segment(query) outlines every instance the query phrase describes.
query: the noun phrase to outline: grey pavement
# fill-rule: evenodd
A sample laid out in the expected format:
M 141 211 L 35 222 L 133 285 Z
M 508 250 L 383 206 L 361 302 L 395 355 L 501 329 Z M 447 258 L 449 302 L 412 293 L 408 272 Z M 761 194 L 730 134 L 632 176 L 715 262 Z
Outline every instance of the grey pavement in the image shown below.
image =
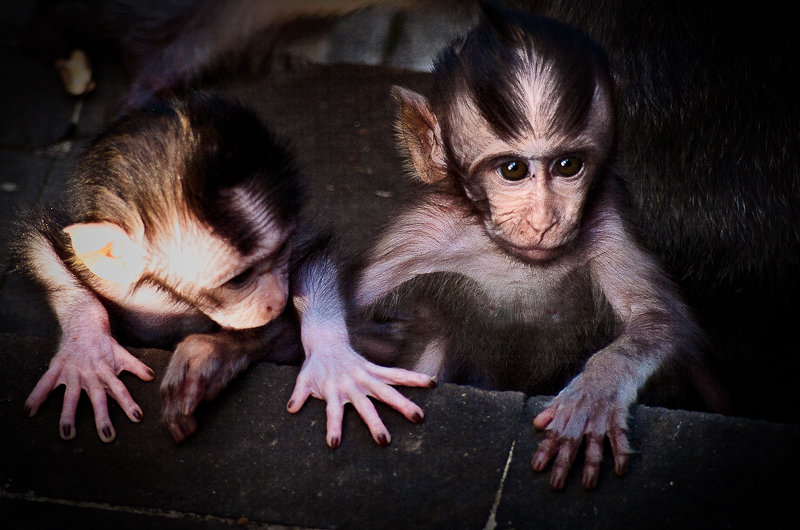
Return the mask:
M 398 528 L 725 528 L 772 527 L 794 508 L 798 493 L 800 426 L 643 406 L 632 409 L 630 438 L 636 452 L 626 477 L 615 477 L 610 456 L 604 458 L 598 489 L 588 492 L 580 486 L 581 455 L 561 493 L 549 489 L 549 473 L 533 473 L 529 461 L 542 434 L 533 430 L 532 419 L 547 399 L 513 392 L 489 392 L 464 386 L 442 385 L 433 390 L 401 389 L 425 409 L 425 421 L 414 425 L 386 407 L 377 405 L 394 438 L 388 447 L 378 447 L 353 409 L 347 409 L 342 446 L 334 451 L 326 447 L 324 403 L 312 399 L 297 416 L 285 411 L 298 368 L 257 362 L 212 402 L 200 405 L 198 432 L 183 444 L 174 445 L 159 420 L 159 381 L 169 360 L 169 351 L 131 350 L 157 372 L 156 381 L 145 383 L 126 373 L 121 377 L 146 415 L 141 424 L 130 423 L 116 404 L 110 405 L 117 440 L 104 445 L 95 434 L 90 403 L 84 396 L 79 408 L 76 439 L 63 442 L 57 432 L 62 390 L 54 392 L 34 418 L 23 418 L 23 401 L 45 369 L 56 347 L 57 329 L 47 309 L 11 269 L 4 268 L 0 280 L 0 528 L 152 528 L 156 529 L 289 528 L 393 529 Z M 367 9 L 342 18 L 314 41 L 280 50 L 294 58 L 266 71 L 211 80 L 206 88 L 234 96 L 252 105 L 277 133 L 293 143 L 310 195 L 307 217 L 312 225 L 337 232 L 357 246 L 367 241 L 410 186 L 392 142 L 390 86 L 397 83 L 423 92 L 428 89 L 427 69 L 437 48 L 469 25 L 469 16 Z M 102 130 L 108 107 L 124 89 L 124 72 L 112 56 L 96 58 L 97 89 L 82 99 L 64 94 L 53 68 L 23 54 L 17 40 L 32 2 L 16 2 L 0 21 L 0 72 L 11 73 L 0 84 L 0 232 L 6 249 L 17 209 L 36 201 L 56 200 L 86 141 Z

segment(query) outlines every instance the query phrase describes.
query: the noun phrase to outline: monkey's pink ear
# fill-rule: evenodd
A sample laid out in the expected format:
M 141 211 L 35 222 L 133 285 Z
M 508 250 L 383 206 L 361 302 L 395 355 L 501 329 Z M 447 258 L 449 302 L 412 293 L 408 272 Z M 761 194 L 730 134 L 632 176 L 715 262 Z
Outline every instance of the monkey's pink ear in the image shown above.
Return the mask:
M 110 281 L 127 284 L 135 282 L 142 274 L 145 268 L 144 249 L 137 243 L 118 225 L 108 222 L 73 224 L 63 229 L 70 237 L 77 259 L 85 265 L 93 274 Z
M 399 112 L 397 127 L 402 147 L 409 153 L 410 159 L 420 179 L 427 183 L 432 183 L 447 177 L 447 165 L 442 137 L 440 124 L 431 109 L 428 101 L 423 95 L 395 85 L 392 89 L 392 95 L 399 104 Z

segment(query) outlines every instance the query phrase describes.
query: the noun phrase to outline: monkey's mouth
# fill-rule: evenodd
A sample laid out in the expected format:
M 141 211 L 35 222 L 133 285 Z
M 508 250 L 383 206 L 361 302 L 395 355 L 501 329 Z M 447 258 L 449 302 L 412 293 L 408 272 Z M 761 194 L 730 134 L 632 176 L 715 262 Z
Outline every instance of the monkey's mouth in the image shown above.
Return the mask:
M 535 263 L 542 263 L 552 261 L 561 253 L 563 246 L 550 247 L 532 246 L 522 247 L 508 243 L 505 245 L 508 252 L 525 261 Z

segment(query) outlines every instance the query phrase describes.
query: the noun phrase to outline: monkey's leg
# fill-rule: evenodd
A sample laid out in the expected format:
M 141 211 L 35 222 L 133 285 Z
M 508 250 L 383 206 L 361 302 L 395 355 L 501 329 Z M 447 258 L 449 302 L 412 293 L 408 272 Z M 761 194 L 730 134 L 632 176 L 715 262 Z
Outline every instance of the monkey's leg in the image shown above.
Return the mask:
M 287 324 L 283 318 L 279 318 L 263 327 L 246 330 L 225 330 L 214 333 L 189 335 L 179 343 L 171 359 L 161 385 L 163 419 L 174 441 L 178 443 L 196 431 L 197 424 L 193 414 L 200 402 L 214 399 L 227 384 L 255 360 L 264 357 L 279 335 L 285 331 Z
M 338 290 L 337 266 L 325 257 L 317 257 L 308 261 L 295 276 L 295 288 L 294 303 L 301 317 L 301 335 L 306 358 L 303 364 L 293 393 L 287 405 L 288 412 L 297 413 L 310 395 L 327 402 L 327 444 L 334 449 L 341 443 L 344 408 L 347 403 L 351 403 L 368 426 L 374 440 L 381 445 L 390 444 L 391 437 L 369 397 L 374 397 L 396 409 L 412 422 L 420 422 L 423 418 L 423 410 L 390 385 L 430 387 L 436 385 L 432 377 L 402 369 L 379 366 L 366 360 L 351 347 L 345 319 L 345 308 Z

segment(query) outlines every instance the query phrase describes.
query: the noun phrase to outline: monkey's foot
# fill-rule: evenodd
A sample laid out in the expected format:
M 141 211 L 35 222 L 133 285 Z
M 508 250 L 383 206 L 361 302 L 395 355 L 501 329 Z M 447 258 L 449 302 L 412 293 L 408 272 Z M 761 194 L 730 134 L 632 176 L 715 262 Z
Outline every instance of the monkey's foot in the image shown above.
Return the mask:
M 122 347 L 108 334 L 100 330 L 90 330 L 83 329 L 75 333 L 65 330 L 59 350 L 50 363 L 49 368 L 39 381 L 25 402 L 25 414 L 30 417 L 34 415 L 53 389 L 62 384 L 66 386 L 59 428 L 60 436 L 67 441 L 76 436 L 75 419 L 81 391 L 85 390 L 93 405 L 97 433 L 103 442 L 113 442 L 116 433 L 109 417 L 107 394 L 117 401 L 131 421 L 138 422 L 142 420 L 143 412 L 118 377 L 124 369 L 147 381 L 152 380 L 155 375 L 152 370 Z
M 177 444 L 196 431 L 197 425 L 193 413 L 201 401 L 214 399 L 233 377 L 250 364 L 250 358 L 242 352 L 237 352 L 234 344 L 214 335 L 197 335 L 187 336 L 178 346 L 171 360 L 161 386 L 163 419 L 173 439 Z
M 598 398 L 575 391 L 572 384 L 580 388 L 580 382 L 578 378 L 558 395 L 549 406 L 534 419 L 534 426 L 538 429 L 547 429 L 546 439 L 542 441 L 533 457 L 532 466 L 535 471 L 543 471 L 551 460 L 555 457 L 550 483 L 553 489 L 559 490 L 564 487 L 569 470 L 573 463 L 582 439 L 586 441 L 585 463 L 582 482 L 584 488 L 591 489 L 597 485 L 600 465 L 603 454 L 603 442 L 606 435 L 610 440 L 614 458 L 616 475 L 623 476 L 627 471 L 631 450 L 627 439 L 626 420 L 628 407 L 608 398 Z
M 414 423 L 422 422 L 424 415 L 422 409 L 390 385 L 396 385 L 420 387 L 435 387 L 435 381 L 426 375 L 402 369 L 385 367 L 373 364 L 359 355 L 344 340 L 325 344 L 324 350 L 308 353 L 297 379 L 296 386 L 287 406 L 288 412 L 297 413 L 310 396 L 326 401 L 327 423 L 326 442 L 332 448 L 339 447 L 342 437 L 342 426 L 345 404 L 351 403 L 367 425 L 374 440 L 381 445 L 389 445 L 391 436 L 380 418 L 374 405 L 369 398 L 373 397 L 393 407 Z

